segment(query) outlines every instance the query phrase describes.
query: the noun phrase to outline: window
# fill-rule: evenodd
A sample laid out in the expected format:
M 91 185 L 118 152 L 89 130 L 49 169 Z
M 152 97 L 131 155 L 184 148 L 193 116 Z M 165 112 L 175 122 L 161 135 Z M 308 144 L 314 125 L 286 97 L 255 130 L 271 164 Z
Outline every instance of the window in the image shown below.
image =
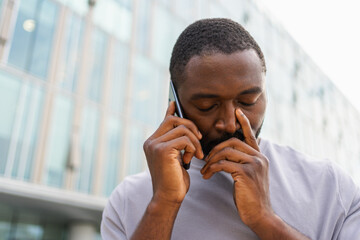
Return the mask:
M 11 127 L 6 131 L 2 131 L 1 135 L 3 135 L 2 140 L 4 140 L 5 144 L 2 155 L 7 156 L 4 172 L 5 176 L 10 176 L 21 179 L 29 180 L 31 176 L 35 152 L 37 145 L 37 140 L 40 123 L 40 118 L 43 101 L 43 92 L 42 88 L 26 83 L 21 84 L 11 83 L 10 77 L 7 81 L 1 80 L 5 88 L 0 89 L 6 91 L 1 97 L 8 99 L 3 103 L 7 103 L 5 106 L 5 111 L 10 111 L 1 116 L 11 115 L 3 118 L 5 119 L 0 121 L 3 127 Z M 9 123 L 10 120 L 14 122 Z M 13 105 L 9 105 L 10 102 Z M 2 164 L 4 166 L 3 161 Z
M 94 30 L 92 38 L 93 42 L 92 43 L 92 47 L 93 51 L 90 58 L 90 74 L 88 78 L 89 79 L 88 94 L 89 99 L 97 102 L 101 102 L 101 96 L 104 78 L 104 71 L 106 59 L 107 35 L 103 32 L 99 30 Z
M 2 8 L 3 0 L 0 0 L 0 14 L 2 10 Z
M 58 69 L 58 83 L 64 88 L 71 91 L 75 91 L 77 82 L 78 75 L 78 71 L 80 66 L 80 56 L 81 48 L 83 40 L 83 29 L 84 25 L 82 19 L 76 15 L 70 14 L 66 20 L 65 38 L 63 51 L 59 62 Z
M 8 59 L 8 63 L 39 77 L 46 80 L 50 60 L 50 56 L 58 11 L 58 6 L 54 3 L 48 0 L 22 0 L 20 3 L 17 19 L 9 55 Z
M 82 16 L 83 16 L 87 13 L 89 4 L 88 5 L 89 0 L 75 0 L 77 1 L 71 0 L 56 0 L 67 6 L 72 10 L 76 12 L 78 14 Z
M 52 220 L 46 217 L 44 218 L 39 217 L 39 214 L 35 214 L 34 212 L 27 209 L 17 207 L 15 208 L 10 207 L 5 204 L 1 204 L 0 209 L 0 239 L 14 239 L 18 240 L 22 239 L 31 240 L 50 239 L 54 239 L 61 240 L 66 239 L 66 229 L 65 225 L 58 220 Z
M 149 125 L 154 126 L 158 124 L 158 116 L 160 113 L 160 104 L 159 100 L 163 91 L 160 91 L 161 89 L 159 74 L 156 68 L 152 65 L 150 61 L 143 57 L 138 56 L 135 61 L 134 83 L 133 87 L 132 98 L 132 117 L 138 121 Z
M 11 139 L 13 129 L 16 115 L 19 94 L 21 85 L 20 80 L 17 79 L 0 71 L 0 133 L 0 175 L 4 174 L 6 166 L 8 155 Z
M 46 157 L 45 177 L 44 179 L 46 184 L 52 186 L 59 187 L 63 187 L 63 182 L 66 165 L 69 157 L 70 145 L 70 137 L 71 128 L 73 105 L 72 101 L 68 98 L 59 94 L 55 99 L 53 107 L 53 113 L 51 118 L 51 122 L 52 121 L 50 130 L 49 139 L 48 149 Z
M 115 35 L 119 39 L 125 42 L 129 41 L 131 37 L 132 17 L 132 5 L 130 1 L 103 0 L 101 1 L 97 1 L 95 8 L 94 15 L 93 19 L 95 24 L 100 27 L 107 32 Z
M 129 51 L 127 47 L 123 44 L 118 41 L 115 47 L 113 55 L 114 59 L 112 69 L 111 94 L 110 105 L 112 110 L 118 113 L 122 113 L 124 105 L 127 83 L 127 77 L 129 64 L 128 63 L 129 55 Z
M 192 0 L 177 0 L 172 3 L 175 6 L 174 9 L 177 13 L 180 16 L 188 21 L 192 21 L 195 14 L 194 3 L 194 1 Z
M 93 168 L 96 155 L 97 143 L 98 135 L 99 113 L 98 109 L 91 106 L 86 106 L 83 111 L 82 117 L 82 121 L 80 133 L 80 145 L 81 151 L 79 173 L 77 184 L 77 189 L 81 192 L 90 193 L 92 189 L 93 172 Z
M 41 121 L 40 120 L 40 115 L 42 111 L 43 101 L 43 89 L 25 83 L 22 87 L 19 97 L 18 107 L 12 137 L 12 143 L 10 146 L 8 158 L 8 163 L 12 168 L 12 176 L 21 179 L 29 180 L 32 172 L 32 168 L 34 160 L 38 134 Z
M 144 129 L 140 126 L 136 125 L 132 125 L 131 128 L 129 142 L 130 140 L 130 156 L 128 160 L 127 158 L 127 169 L 126 174 L 129 175 L 138 173 L 143 170 L 145 156 L 143 151 L 143 147 L 142 147 L 145 140 L 144 137 Z
M 104 173 L 103 192 L 105 196 L 109 196 L 119 182 L 120 150 L 122 133 L 119 119 L 112 117 L 110 117 L 107 123 L 107 143 L 106 154 L 104 160 Z
M 151 1 L 147 0 L 140 0 L 138 4 L 137 23 L 136 32 L 137 30 L 136 39 L 136 47 L 137 51 L 141 53 L 146 54 L 149 49 L 150 41 L 149 43 L 150 35 L 150 25 Z
M 0 239 L 12 239 L 10 238 L 10 234 L 12 215 L 12 209 L 3 203 L 0 206 Z
M 175 22 L 174 18 L 163 6 L 155 5 L 154 24 L 152 38 L 152 54 L 157 62 L 161 63 L 164 67 L 168 66 L 171 55 L 172 48 L 175 43 L 176 39 L 172 37 L 172 33 L 175 26 Z

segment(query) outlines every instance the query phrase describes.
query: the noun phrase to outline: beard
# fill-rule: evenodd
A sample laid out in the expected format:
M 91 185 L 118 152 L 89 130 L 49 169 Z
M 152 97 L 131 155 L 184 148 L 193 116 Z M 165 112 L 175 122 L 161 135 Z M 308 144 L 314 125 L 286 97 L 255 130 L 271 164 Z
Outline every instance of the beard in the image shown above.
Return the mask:
M 207 137 L 206 136 L 201 139 L 200 142 L 204 154 L 204 158 L 208 155 L 213 148 L 219 144 L 232 138 L 236 138 L 244 142 L 245 138 L 242 128 L 240 128 L 240 129 L 233 133 L 229 133 L 225 132 L 223 135 L 218 138 L 211 140 L 207 139 Z M 256 140 L 260 134 L 262 128 L 263 122 L 262 122 L 259 128 L 256 132 L 255 134 Z

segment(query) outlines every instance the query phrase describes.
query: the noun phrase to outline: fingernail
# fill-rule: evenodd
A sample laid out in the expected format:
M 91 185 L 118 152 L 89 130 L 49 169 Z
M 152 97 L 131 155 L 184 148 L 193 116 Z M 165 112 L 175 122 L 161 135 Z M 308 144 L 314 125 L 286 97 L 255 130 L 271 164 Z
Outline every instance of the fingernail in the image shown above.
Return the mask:
M 185 162 L 183 165 L 183 167 L 186 171 L 187 170 L 190 168 L 190 163 L 186 164 Z

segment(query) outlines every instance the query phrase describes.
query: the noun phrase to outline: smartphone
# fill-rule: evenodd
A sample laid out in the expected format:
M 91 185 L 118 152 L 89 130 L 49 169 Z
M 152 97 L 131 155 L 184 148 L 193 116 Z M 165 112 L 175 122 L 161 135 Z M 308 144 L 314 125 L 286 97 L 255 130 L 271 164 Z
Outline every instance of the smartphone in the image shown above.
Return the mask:
M 182 111 L 180 102 L 174 85 L 171 79 L 170 81 L 169 98 L 169 102 L 171 101 L 175 101 L 176 110 L 175 113 L 178 117 L 183 118 L 184 118 L 183 111 Z M 186 171 L 187 170 L 190 168 L 190 163 L 188 164 L 183 163 L 183 167 Z M 184 153 L 184 150 L 181 150 L 182 154 Z
M 183 112 L 181 108 L 181 107 L 177 94 L 176 90 L 172 81 L 171 79 L 170 82 L 169 97 L 169 101 L 175 101 L 176 109 L 176 115 L 181 118 L 184 118 Z

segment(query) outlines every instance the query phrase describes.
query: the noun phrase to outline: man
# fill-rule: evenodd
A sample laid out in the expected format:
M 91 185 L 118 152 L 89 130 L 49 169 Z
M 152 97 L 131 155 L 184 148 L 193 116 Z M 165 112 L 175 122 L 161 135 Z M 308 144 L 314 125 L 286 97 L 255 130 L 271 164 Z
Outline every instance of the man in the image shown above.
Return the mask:
M 187 27 L 177 40 L 173 50 L 170 66 L 171 77 L 177 90 L 185 119 L 174 116 L 176 106 L 172 101 L 167 110 L 165 119 L 156 131 L 143 145 L 148 164 L 149 171 L 125 179 L 112 194 L 104 211 L 101 231 L 104 239 L 207 239 L 240 239 L 244 240 L 257 239 L 360 239 L 360 191 L 350 178 L 329 161 L 317 161 L 288 147 L 279 146 L 258 137 L 264 120 L 266 105 L 265 77 L 266 69 L 263 53 L 255 41 L 242 26 L 228 19 L 204 19 L 196 22 Z M 191 162 L 190 170 L 183 168 Z

